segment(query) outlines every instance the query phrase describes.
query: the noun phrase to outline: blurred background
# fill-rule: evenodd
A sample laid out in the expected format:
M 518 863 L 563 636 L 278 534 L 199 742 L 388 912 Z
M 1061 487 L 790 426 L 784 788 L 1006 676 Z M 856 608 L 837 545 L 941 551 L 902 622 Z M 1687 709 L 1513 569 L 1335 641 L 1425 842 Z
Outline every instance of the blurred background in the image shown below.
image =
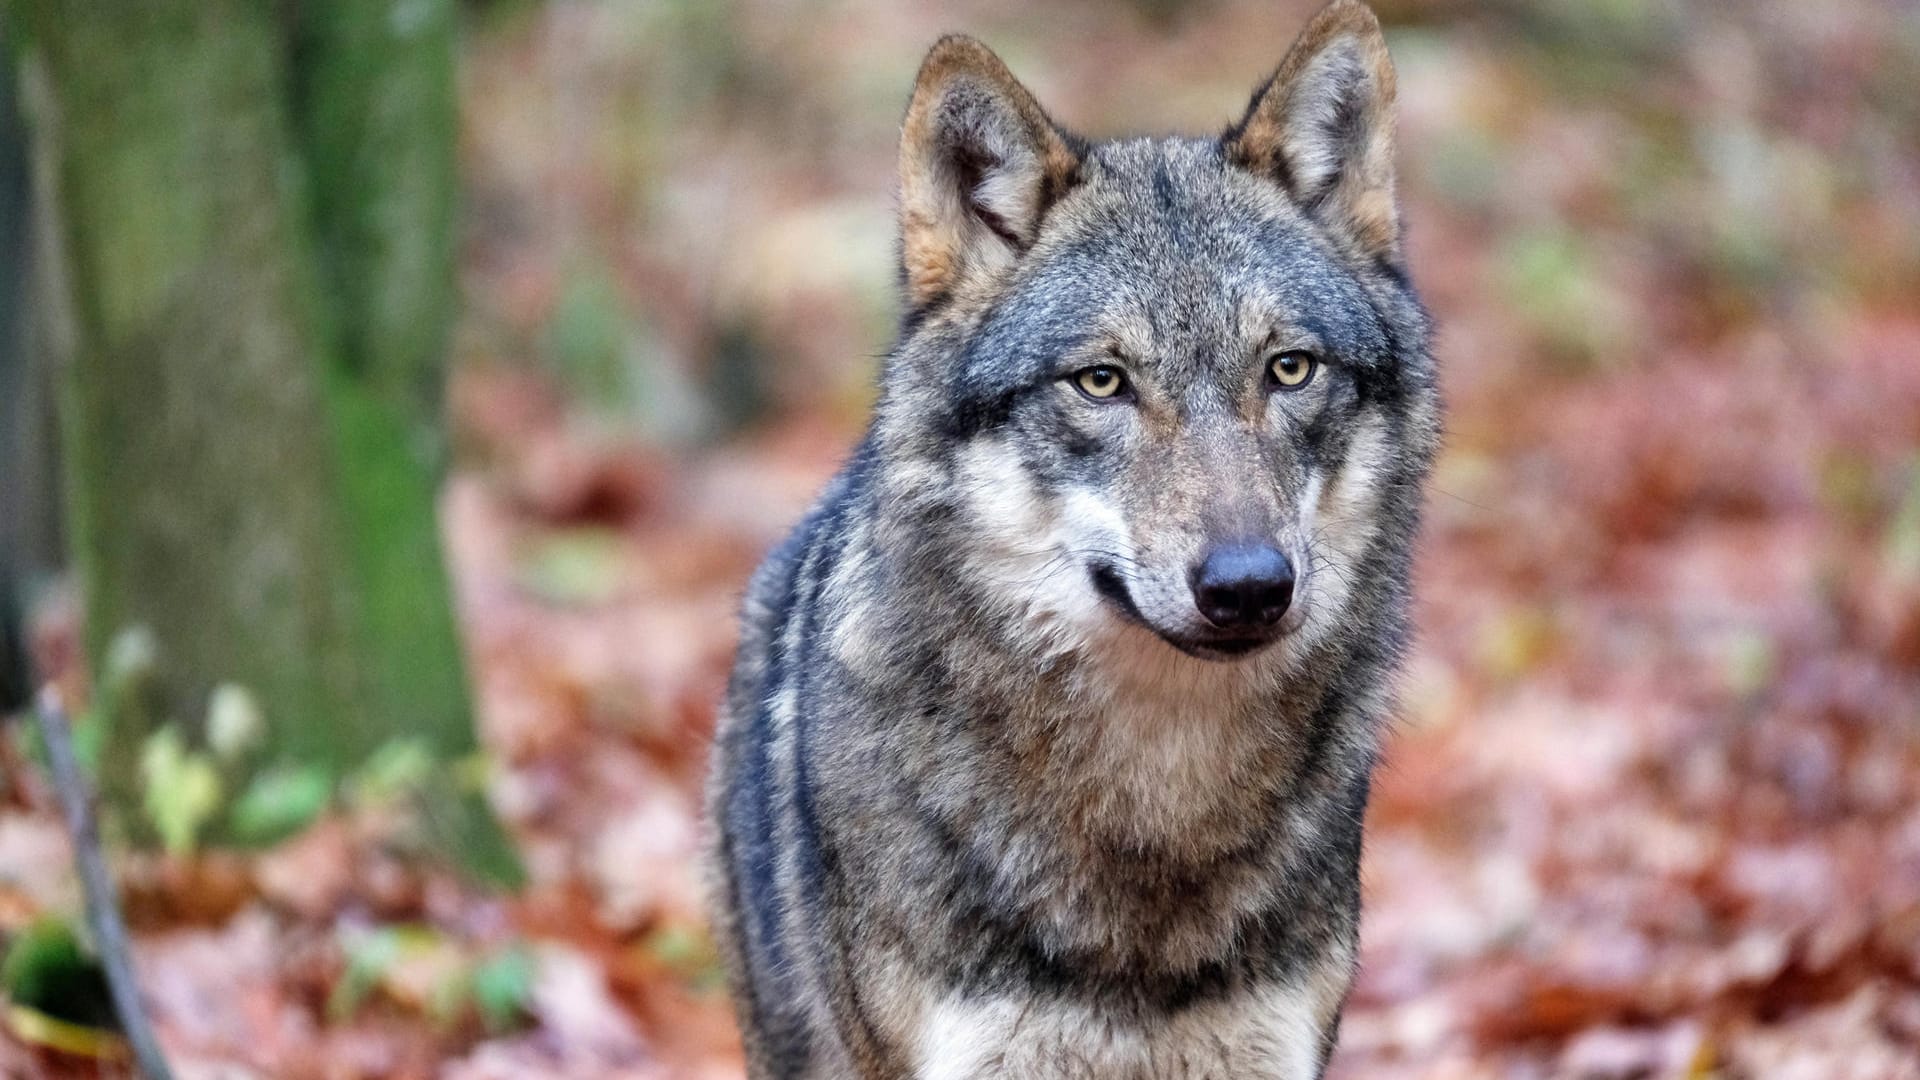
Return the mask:
M 923 49 L 952 29 L 989 42 L 1063 124 L 1089 135 L 1215 131 L 1234 118 L 1316 5 L 1311 1 L 582 0 L 288 5 L 152 3 L 140 19 L 75 15 L 85 4 L 16 0 L 0 26 L 0 549 L 11 708 L 40 680 L 62 688 L 106 798 L 109 836 L 155 1025 L 181 1076 L 286 1078 L 739 1077 L 738 1052 L 701 912 L 694 859 L 704 758 L 745 579 L 857 438 L 896 324 L 892 165 L 898 122 Z M 1419 576 L 1421 638 L 1369 818 L 1363 959 L 1335 1078 L 1920 1078 L 1920 102 L 1920 7 L 1835 0 L 1377 0 L 1400 74 L 1402 187 L 1414 274 L 1436 316 L 1451 435 L 1432 490 Z M 79 904 L 65 833 L 30 723 L 0 745 L 0 931 L 8 936 L 6 1076 L 127 1075 L 114 1045 L 57 1049 L 32 1016 L 90 1020 L 51 990 L 34 956 L 70 953 Z

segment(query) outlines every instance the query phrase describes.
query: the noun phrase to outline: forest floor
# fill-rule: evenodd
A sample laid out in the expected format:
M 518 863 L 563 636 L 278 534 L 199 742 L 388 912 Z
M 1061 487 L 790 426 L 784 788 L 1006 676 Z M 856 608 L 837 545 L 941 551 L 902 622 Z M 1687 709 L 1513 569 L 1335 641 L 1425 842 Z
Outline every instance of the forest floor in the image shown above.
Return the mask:
M 1420 636 L 1368 818 L 1362 963 L 1332 1074 L 1338 1080 L 1920 1079 L 1920 307 L 1919 25 L 1873 6 L 1779 1 L 1737 6 L 1384 3 L 1401 72 L 1412 263 L 1436 316 L 1450 419 L 1418 570 Z M 943 29 L 968 26 L 999 47 L 1064 121 L 1094 131 L 1211 127 L 1229 119 L 1297 24 L 1261 3 L 1208 3 L 1186 17 L 1142 1 L 1121 17 L 1078 3 L 1029 18 L 1010 0 L 936 14 L 911 4 L 830 3 L 804 21 L 772 3 L 513 6 L 475 26 L 467 54 L 470 308 L 451 391 L 458 451 L 443 510 L 500 813 L 518 840 L 532 881 L 510 898 L 470 888 L 382 843 L 377 822 L 331 815 L 272 851 L 123 861 L 139 956 L 165 1041 L 188 1077 L 738 1078 L 737 1043 L 704 928 L 695 860 L 704 761 L 744 580 L 856 438 L 891 318 L 890 139 L 919 51 Z M 74 907 L 58 815 L 43 785 L 29 781 L 0 813 L 0 926 Z M 47 1058 L 0 1041 L 0 1072 L 53 1076 Z M 72 627 L 54 611 L 43 631 L 43 656 L 71 657 Z

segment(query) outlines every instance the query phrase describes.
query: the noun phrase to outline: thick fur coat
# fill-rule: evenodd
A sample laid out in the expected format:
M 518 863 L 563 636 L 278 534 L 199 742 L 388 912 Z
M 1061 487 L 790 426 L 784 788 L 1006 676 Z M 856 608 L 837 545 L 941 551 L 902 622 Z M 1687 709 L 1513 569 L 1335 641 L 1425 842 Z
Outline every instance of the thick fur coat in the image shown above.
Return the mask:
M 1393 74 L 1375 17 L 1356 0 L 1337 0 L 1313 20 L 1239 122 L 1218 137 L 1086 142 L 1059 128 L 989 50 L 964 37 L 941 40 L 924 63 L 902 131 L 901 218 L 906 318 L 868 434 L 810 514 L 753 578 L 711 781 L 715 907 L 754 1078 L 1192 1080 L 1309 1080 L 1324 1071 L 1354 967 L 1362 819 L 1392 672 L 1407 636 L 1410 549 L 1440 420 L 1426 319 L 1404 271 L 1393 183 Z

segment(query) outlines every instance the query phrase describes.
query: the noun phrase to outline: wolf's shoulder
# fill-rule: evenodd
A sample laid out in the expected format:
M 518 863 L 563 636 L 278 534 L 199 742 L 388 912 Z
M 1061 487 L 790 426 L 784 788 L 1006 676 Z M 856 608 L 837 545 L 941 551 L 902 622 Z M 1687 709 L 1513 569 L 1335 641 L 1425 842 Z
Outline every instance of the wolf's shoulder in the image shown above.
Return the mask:
M 853 519 L 871 510 L 873 477 L 876 466 L 870 439 L 862 440 L 803 517 L 765 557 L 750 580 L 741 604 L 740 635 L 722 723 L 723 736 L 739 728 L 796 680 L 805 667 L 816 635 L 806 632 L 817 620 L 809 614 L 818 608 L 824 582 L 829 579 L 849 536 L 858 530 Z
M 809 588 L 848 532 L 849 518 L 863 511 L 869 502 L 877 458 L 870 437 L 860 442 L 804 515 L 767 554 L 748 583 L 744 605 L 745 633 L 749 638 L 778 624 L 796 605 L 805 601 L 811 592 Z

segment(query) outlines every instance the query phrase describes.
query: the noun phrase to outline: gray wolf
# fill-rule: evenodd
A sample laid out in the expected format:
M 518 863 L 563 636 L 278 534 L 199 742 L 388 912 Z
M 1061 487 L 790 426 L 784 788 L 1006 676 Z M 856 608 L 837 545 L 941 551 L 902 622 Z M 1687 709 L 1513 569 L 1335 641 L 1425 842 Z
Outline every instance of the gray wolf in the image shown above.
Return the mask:
M 753 577 L 717 742 L 709 803 L 716 916 L 753 1078 L 1302 1080 L 1323 1073 L 1355 966 L 1361 823 L 1392 675 L 1408 633 L 1410 551 L 1441 417 L 1425 317 L 1404 268 L 1393 168 L 1394 73 L 1375 17 L 1361 2 L 1338 0 L 1313 19 L 1239 121 L 1217 137 L 1084 141 L 1056 124 L 991 51 L 963 36 L 940 40 L 922 65 L 902 129 L 899 208 L 905 317 L 866 436 L 803 522 Z

